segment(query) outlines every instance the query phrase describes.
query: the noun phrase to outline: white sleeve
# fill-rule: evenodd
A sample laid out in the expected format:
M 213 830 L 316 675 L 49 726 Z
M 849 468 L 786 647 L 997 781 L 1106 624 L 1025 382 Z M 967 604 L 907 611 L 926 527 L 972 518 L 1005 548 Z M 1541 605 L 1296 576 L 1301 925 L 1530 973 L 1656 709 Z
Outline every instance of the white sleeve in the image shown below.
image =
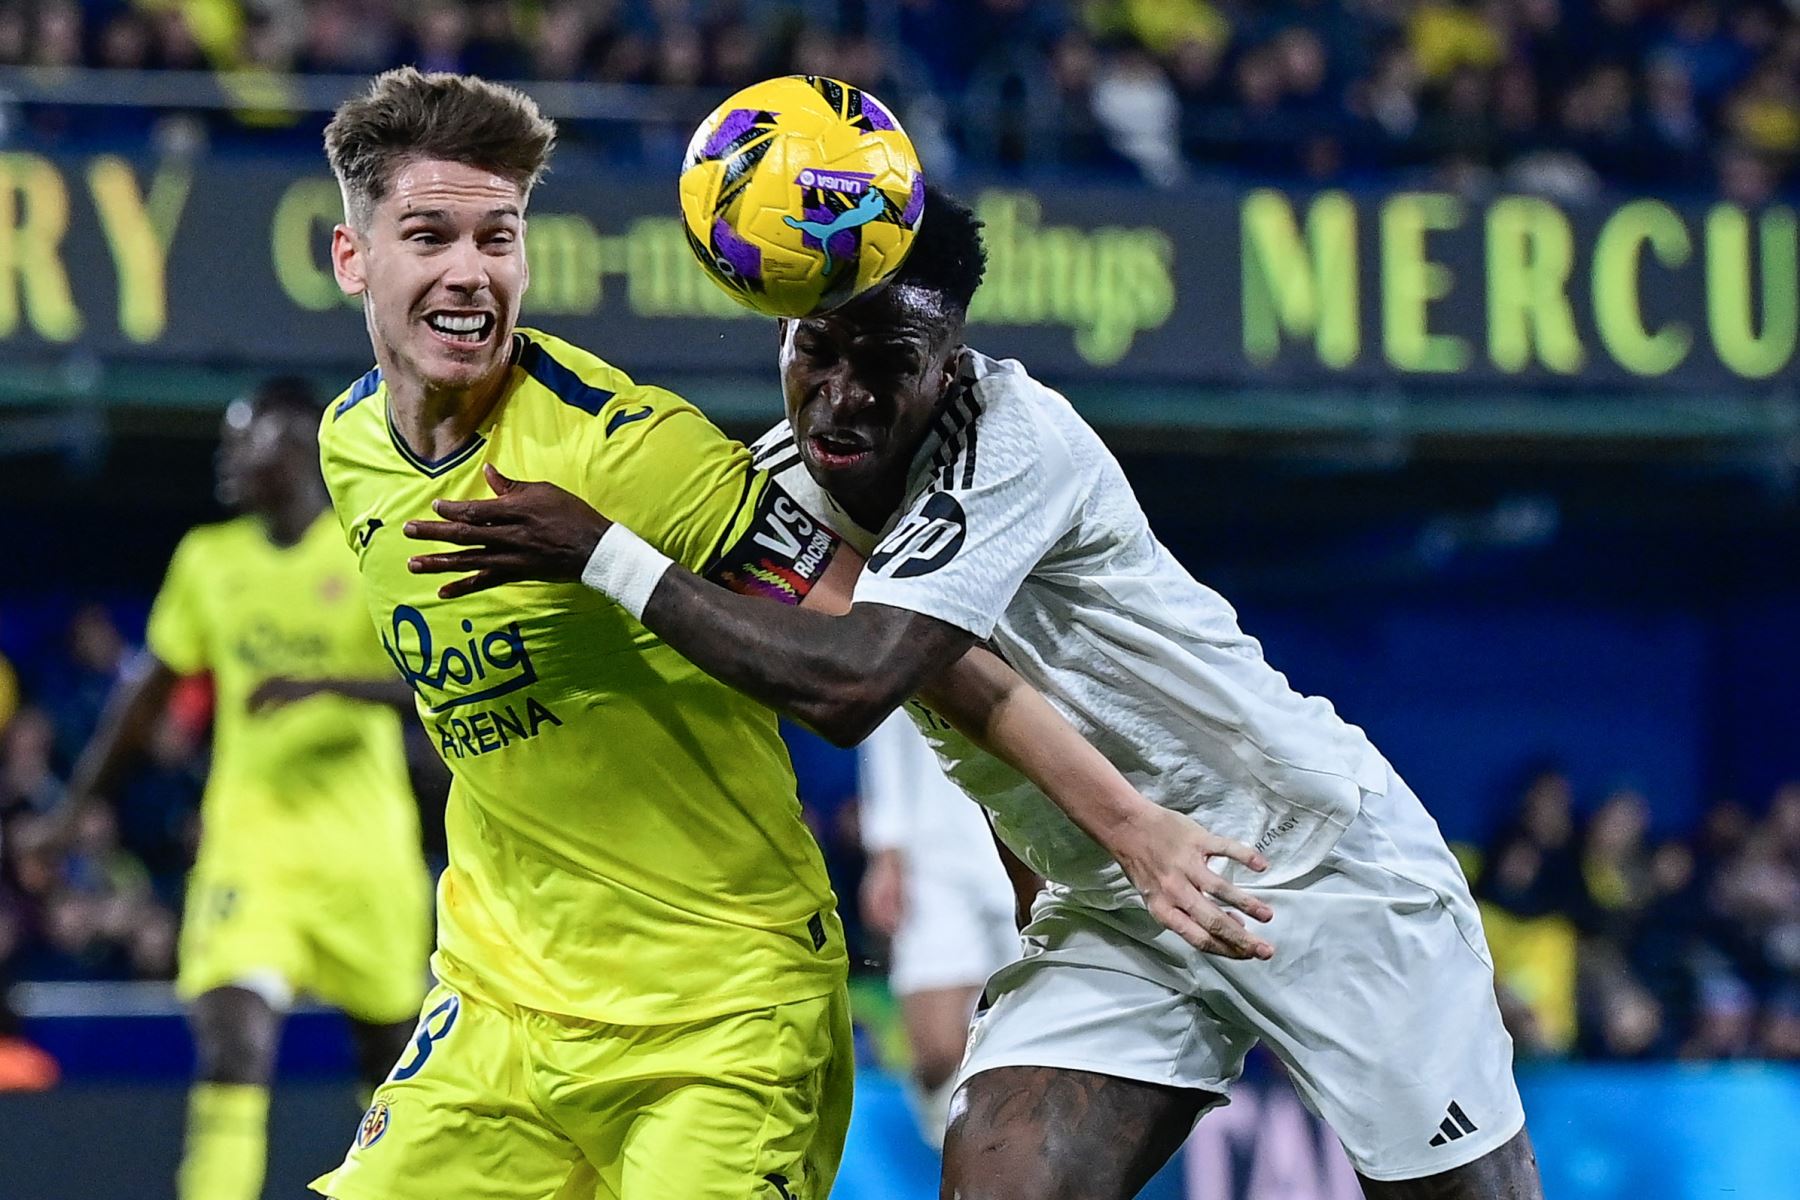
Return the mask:
M 902 708 L 889 715 L 858 747 L 860 822 L 863 848 L 871 853 L 905 847 L 921 780 L 912 777 L 909 769 L 915 759 L 906 739 L 920 739 Z
M 985 640 L 1029 574 L 1074 524 L 1081 494 L 1080 473 L 1057 431 L 1035 420 L 1028 402 L 1001 396 L 992 410 L 983 413 L 980 401 L 960 432 L 945 440 L 934 463 L 934 481 L 870 556 L 854 592 L 853 602 L 889 605 L 941 619 Z

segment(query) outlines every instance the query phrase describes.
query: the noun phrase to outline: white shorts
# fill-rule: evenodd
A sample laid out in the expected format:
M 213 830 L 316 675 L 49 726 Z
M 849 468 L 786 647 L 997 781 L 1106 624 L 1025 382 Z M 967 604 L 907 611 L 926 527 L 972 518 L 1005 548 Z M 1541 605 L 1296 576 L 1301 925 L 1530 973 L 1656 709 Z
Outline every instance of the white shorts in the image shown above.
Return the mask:
M 962 874 L 907 869 L 904 914 L 891 946 L 890 989 L 898 995 L 958 987 L 980 988 L 996 970 L 1018 958 L 1022 951 L 1010 885 L 996 859 L 992 864 L 999 881 Z
M 1359 1173 L 1377 1180 L 1419 1179 L 1472 1162 L 1507 1142 L 1523 1128 L 1524 1115 L 1512 1072 L 1512 1046 L 1496 1003 L 1491 959 L 1465 879 L 1431 818 L 1403 782 L 1391 774 L 1385 795 L 1365 794 L 1363 810 L 1318 869 L 1277 887 L 1256 889 L 1276 913 L 1263 932 L 1277 950 L 1269 963 L 1201 956 L 1138 909 L 1114 912 L 1073 905 L 1053 894 L 1040 898 L 1025 934 L 1025 959 L 996 973 L 986 993 L 992 1006 L 976 1020 L 958 1082 L 1004 1065 L 1064 1067 L 1226 1095 L 1259 1039 L 1287 1066 L 1303 1101 L 1331 1125 Z

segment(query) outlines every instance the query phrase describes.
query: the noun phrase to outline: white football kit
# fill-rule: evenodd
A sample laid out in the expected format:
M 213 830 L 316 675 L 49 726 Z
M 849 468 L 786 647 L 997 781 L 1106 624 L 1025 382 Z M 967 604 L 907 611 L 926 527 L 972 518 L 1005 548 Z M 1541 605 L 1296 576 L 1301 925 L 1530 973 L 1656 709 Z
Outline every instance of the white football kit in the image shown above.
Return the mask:
M 894 713 L 858 747 L 863 847 L 868 851 L 899 850 L 904 858 L 903 913 L 891 947 L 890 986 L 897 995 L 957 987 L 978 987 L 1021 952 L 1012 887 L 997 854 L 982 809 L 946 778 L 933 752 L 905 715 Z
M 1237 961 L 1201 954 L 1156 923 L 1113 860 L 1025 781 L 934 719 L 908 706 L 951 778 L 987 808 L 1003 841 L 1050 882 L 1025 933 L 1025 957 L 993 977 L 960 1077 L 1015 1064 L 1085 1070 L 1225 1094 L 1259 1039 L 1286 1063 L 1304 1100 L 1331 1124 L 1359 1172 L 1376 1179 L 1420 1178 L 1471 1162 L 1510 1140 L 1524 1124 L 1484 935 L 1465 880 L 1430 816 L 1359 729 L 1341 720 L 1327 701 L 1298 694 L 1265 660 L 1225 599 L 1193 579 L 1155 538 L 1117 461 L 1061 395 L 1031 379 L 1020 364 L 965 352 L 956 389 L 916 457 L 902 510 L 884 531 L 863 531 L 806 473 L 785 422 L 757 443 L 757 459 L 796 500 L 869 557 L 853 599 L 921 612 L 967 630 L 999 652 L 1149 799 L 1262 851 L 1271 865 L 1262 875 L 1228 862 L 1221 871 L 1271 904 L 1273 961 Z

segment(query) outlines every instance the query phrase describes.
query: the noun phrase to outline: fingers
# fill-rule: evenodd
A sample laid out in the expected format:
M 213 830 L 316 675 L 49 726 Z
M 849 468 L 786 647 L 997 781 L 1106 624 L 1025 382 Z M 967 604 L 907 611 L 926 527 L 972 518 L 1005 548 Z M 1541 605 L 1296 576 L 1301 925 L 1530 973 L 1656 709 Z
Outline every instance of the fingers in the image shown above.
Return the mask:
M 1199 892 L 1192 892 L 1180 902 L 1166 896 L 1159 898 L 1150 905 L 1151 913 L 1163 925 L 1203 952 L 1240 960 L 1254 959 L 1267 960 L 1274 956 L 1274 946 L 1265 939 L 1251 932 L 1237 915 L 1219 907 Z
M 438 594 L 441 599 L 452 599 L 500 586 L 510 580 L 491 570 L 484 570 L 446 583 L 440 587 Z
M 1266 960 L 1273 957 L 1274 948 L 1268 941 L 1250 932 L 1235 916 L 1202 899 L 1187 915 L 1224 948 L 1223 953 L 1232 958 Z
M 432 509 L 440 517 L 473 525 L 491 525 L 511 523 L 519 519 L 512 503 L 503 497 L 489 500 L 437 500 L 432 502 Z
M 1202 843 L 1205 852 L 1208 857 L 1217 856 L 1225 857 L 1260 872 L 1266 870 L 1268 864 L 1265 857 L 1247 845 L 1215 834 L 1207 833 Z
M 486 463 L 484 469 L 484 473 L 489 486 L 496 495 L 501 495 L 513 489 L 516 485 L 515 481 L 505 476 L 491 463 Z
M 486 546 L 498 544 L 505 540 L 505 533 L 492 525 L 482 525 L 456 520 L 433 521 L 412 520 L 405 523 L 403 529 L 407 537 L 420 540 L 475 546 Z
M 1260 922 L 1267 922 L 1273 917 L 1273 909 L 1263 900 L 1240 887 L 1207 872 L 1211 879 L 1196 881 L 1202 894 L 1238 910 Z
M 480 546 L 468 550 L 420 555 L 408 559 L 409 570 L 415 574 L 461 572 L 470 570 L 499 568 L 512 563 L 512 556 L 501 550 L 486 546 Z
M 1211 905 L 1202 905 L 1200 913 L 1190 913 L 1172 905 L 1162 904 L 1153 908 L 1152 913 L 1158 921 L 1200 951 L 1233 960 L 1269 959 L 1273 954 L 1273 947 L 1262 939 L 1256 937 L 1222 911 Z

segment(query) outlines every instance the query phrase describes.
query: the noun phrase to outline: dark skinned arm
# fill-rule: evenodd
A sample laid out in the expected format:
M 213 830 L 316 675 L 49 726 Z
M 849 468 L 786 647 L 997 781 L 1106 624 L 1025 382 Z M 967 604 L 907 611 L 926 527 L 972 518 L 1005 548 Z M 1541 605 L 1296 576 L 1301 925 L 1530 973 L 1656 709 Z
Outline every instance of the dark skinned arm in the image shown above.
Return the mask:
M 112 689 L 97 726 L 71 772 L 69 795 L 80 801 L 108 796 L 115 790 L 126 768 L 131 765 L 147 744 L 180 676 L 156 657 L 146 652 L 138 657 Z
M 129 665 L 111 691 L 95 729 L 73 767 L 64 803 L 49 838 L 56 844 L 67 844 L 74 836 L 80 814 L 90 805 L 108 803 L 128 770 L 147 745 L 181 675 L 146 650 Z
M 928 679 L 963 656 L 975 642 L 973 635 L 945 622 L 889 606 L 857 605 L 835 616 L 811 607 L 770 606 L 765 600 L 721 589 L 676 563 L 663 575 L 640 619 L 643 624 L 702 670 L 771 708 L 793 715 L 839 746 L 854 746 Z M 443 520 L 407 522 L 407 537 L 474 547 L 457 552 L 419 555 L 410 561 L 412 571 L 467 573 L 440 588 L 440 596 L 450 598 L 521 580 L 577 581 L 610 521 L 580 498 L 551 484 L 508 480 L 490 465 L 486 471 L 497 498 L 489 501 L 437 501 L 433 508 Z M 851 563 L 849 579 L 861 564 Z
M 1266 903 L 1213 872 L 1207 860 L 1221 855 L 1262 871 L 1262 855 L 1143 798 L 1046 700 L 994 655 L 974 647 L 974 636 L 942 621 L 887 606 L 849 604 L 860 559 L 842 547 L 802 608 L 793 608 L 730 592 L 675 564 L 659 577 L 640 617 L 643 624 L 704 671 L 767 705 L 803 720 L 838 744 L 856 744 L 898 704 L 915 693 L 973 742 L 1023 774 L 1115 858 L 1158 920 L 1200 949 L 1236 958 L 1270 957 L 1274 950 L 1219 904 L 1230 905 L 1263 922 L 1272 914 Z M 511 481 L 488 467 L 494 501 L 438 501 L 433 508 L 443 520 L 407 522 L 407 537 L 471 547 L 460 551 L 420 554 L 409 563 L 413 572 L 459 574 L 439 589 L 445 599 L 524 580 L 577 581 L 610 522 L 583 500 L 551 484 Z
M 302 679 L 287 677 L 273 677 L 260 684 L 247 699 L 246 706 L 252 714 L 261 715 L 315 695 L 333 695 L 361 702 L 386 706 L 405 716 L 415 711 L 414 693 L 408 685 L 397 679 L 378 680 L 337 678 Z

